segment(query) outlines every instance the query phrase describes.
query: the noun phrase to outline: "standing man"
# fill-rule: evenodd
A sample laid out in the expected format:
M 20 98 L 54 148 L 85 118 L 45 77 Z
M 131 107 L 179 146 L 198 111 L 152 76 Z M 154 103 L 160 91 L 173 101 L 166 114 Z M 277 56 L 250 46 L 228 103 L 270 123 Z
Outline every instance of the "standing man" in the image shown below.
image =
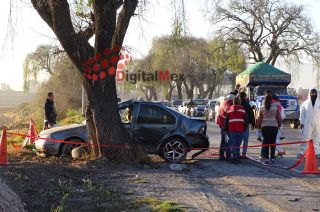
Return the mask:
M 320 136 L 320 102 L 318 96 L 318 91 L 315 89 L 311 89 L 308 98 L 302 105 L 300 111 L 300 127 L 302 130 L 302 139 L 303 141 L 307 141 L 311 139 L 313 140 L 315 149 L 317 159 L 318 158 L 320 158 L 320 140 L 319 142 Z M 307 143 L 305 143 L 300 145 L 300 151 L 298 155 L 297 156 L 299 159 L 305 152 L 307 147 Z
M 225 131 L 228 132 L 229 138 L 229 145 L 231 148 L 232 158 L 232 162 L 234 163 L 238 163 L 240 158 L 240 147 L 242 139 L 243 132 L 247 129 L 245 129 L 249 124 L 246 123 L 248 122 L 247 115 L 245 109 L 241 104 L 241 100 L 238 96 L 233 100 L 233 104 L 227 112 L 227 114 L 225 124 Z
M 219 160 L 226 160 L 224 159 L 230 160 L 231 158 L 231 151 L 229 147 L 228 140 L 227 132 L 225 130 L 225 121 L 227 113 L 227 112 L 230 108 L 232 106 L 235 95 L 231 94 L 229 94 L 224 102 L 220 105 L 218 113 L 218 115 L 216 123 L 219 125 L 221 134 L 221 140 L 219 154 Z M 226 156 L 225 154 L 226 152 Z
M 47 95 L 47 97 L 46 101 L 44 105 L 45 115 L 45 123 L 44 130 L 47 129 L 54 127 L 56 125 L 56 121 L 57 115 L 56 110 L 54 104 L 54 96 L 53 92 L 49 92 Z
M 245 92 L 240 92 L 239 97 L 240 95 L 241 103 L 242 107 L 244 108 L 247 115 L 248 121 L 246 124 L 244 132 L 242 134 L 243 148 L 241 158 L 246 158 L 248 142 L 249 138 L 249 123 L 251 126 L 251 130 L 254 130 L 255 126 L 255 118 L 253 110 L 249 103 L 247 96 Z M 240 144 L 241 146 L 241 143 Z

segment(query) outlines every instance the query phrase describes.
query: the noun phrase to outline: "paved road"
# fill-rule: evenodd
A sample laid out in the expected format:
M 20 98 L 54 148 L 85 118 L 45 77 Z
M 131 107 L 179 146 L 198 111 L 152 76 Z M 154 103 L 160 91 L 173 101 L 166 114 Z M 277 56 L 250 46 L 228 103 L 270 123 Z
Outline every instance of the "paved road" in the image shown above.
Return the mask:
M 296 160 L 296 156 L 299 151 L 299 144 L 295 144 L 297 145 L 289 145 L 283 146 L 284 151 L 285 149 L 286 154 L 283 158 L 277 157 L 277 161 L 276 166 L 287 167 L 289 167 L 294 164 Z M 211 146 L 214 147 L 219 147 L 220 143 L 220 133 L 219 129 L 216 124 L 212 122 L 208 122 L 208 128 L 207 132 L 209 136 Z M 282 141 L 285 142 L 300 141 L 301 135 L 301 131 L 298 129 L 291 129 L 289 125 L 285 125 L 284 128 L 282 135 L 286 138 Z M 258 158 L 261 148 L 259 147 L 255 148 L 250 148 L 248 151 L 248 156 L 249 156 L 255 159 L 259 159 Z M 249 145 L 254 145 L 261 144 L 261 142 L 257 141 L 255 131 L 250 131 Z M 296 168 L 294 169 L 297 171 L 302 171 L 304 167 L 304 163 L 303 163 Z M 217 153 L 217 150 L 215 150 L 214 153 Z
M 291 145 L 285 147 L 286 155 L 284 158 L 279 158 L 274 166 L 265 166 L 253 160 L 245 160 L 238 164 L 231 164 L 227 162 L 217 161 L 217 155 L 215 158 L 202 156 L 196 160 L 201 164 L 200 169 L 195 168 L 191 168 L 192 172 L 186 177 L 190 181 L 198 183 L 191 187 L 198 187 L 198 190 L 205 198 L 197 197 L 186 200 L 191 206 L 194 200 L 202 203 L 200 207 L 195 206 L 195 211 L 320 211 L 320 179 L 319 175 L 305 175 L 301 174 L 304 164 L 301 165 L 293 171 L 284 168 L 293 165 L 296 160 L 296 155 L 300 145 Z M 210 138 L 211 147 L 219 147 L 220 140 L 218 127 L 213 123 L 208 123 L 208 134 Z M 286 138 L 285 141 L 299 141 L 300 133 L 299 129 L 291 129 L 286 125 L 283 134 Z M 255 148 L 248 151 L 249 156 L 257 159 L 261 148 Z M 260 142 L 256 140 L 255 132 L 251 131 L 249 145 L 259 144 Z M 191 179 L 198 179 L 193 181 Z
M 187 165 L 188 169 L 184 172 L 173 172 L 169 170 L 167 164 L 163 164 L 162 168 L 158 170 L 146 170 L 140 171 L 126 170 L 131 174 L 133 173 L 148 182 L 138 186 L 129 182 L 125 186 L 144 196 L 156 196 L 162 199 L 170 200 L 178 202 L 188 206 L 191 211 L 290 211 L 320 211 L 320 177 L 315 175 L 302 175 L 299 170 L 295 171 L 287 170 L 281 166 L 290 166 L 296 161 L 295 156 L 298 149 L 298 145 L 293 145 L 285 148 L 287 155 L 277 161 L 278 165 L 270 166 L 265 166 L 260 163 L 250 160 L 244 160 L 239 164 L 234 164 L 224 161 L 220 161 L 215 157 L 202 156 L 192 160 L 187 160 Z M 219 130 L 214 123 L 209 123 L 208 132 L 212 146 L 216 148 L 219 144 Z M 286 141 L 293 141 L 299 138 L 299 130 L 293 130 L 286 127 L 284 134 L 287 138 Z M 257 158 L 261 148 L 249 149 L 250 156 Z M 251 135 L 250 144 L 260 144 L 256 140 L 254 132 Z

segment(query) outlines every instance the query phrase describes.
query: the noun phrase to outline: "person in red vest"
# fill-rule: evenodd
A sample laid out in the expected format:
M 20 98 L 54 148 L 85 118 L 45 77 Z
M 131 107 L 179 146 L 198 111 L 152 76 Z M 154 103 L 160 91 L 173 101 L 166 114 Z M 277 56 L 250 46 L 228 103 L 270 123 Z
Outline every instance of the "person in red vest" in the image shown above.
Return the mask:
M 219 160 L 227 160 L 231 159 L 231 152 L 229 148 L 227 132 L 226 134 L 225 129 L 225 122 L 226 116 L 228 109 L 232 106 L 235 95 L 231 93 L 232 94 L 229 94 L 222 104 L 221 104 L 219 108 L 218 115 L 216 123 L 219 125 L 221 134 L 221 140 L 219 154 Z
M 232 162 L 237 163 L 239 162 L 240 156 L 240 147 L 243 135 L 244 132 L 245 134 L 246 129 L 248 126 L 248 119 L 247 114 L 244 107 L 241 104 L 241 100 L 239 96 L 238 96 L 234 99 L 233 104 L 227 112 L 225 123 L 225 129 L 228 133 L 229 137 L 229 145 L 231 148 L 232 158 Z

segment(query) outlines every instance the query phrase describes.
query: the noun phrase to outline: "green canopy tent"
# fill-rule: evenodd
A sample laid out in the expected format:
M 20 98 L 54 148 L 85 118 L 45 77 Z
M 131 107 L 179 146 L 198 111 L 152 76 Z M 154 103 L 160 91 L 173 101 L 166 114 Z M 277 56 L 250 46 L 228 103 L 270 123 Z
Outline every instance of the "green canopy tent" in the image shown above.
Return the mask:
M 247 69 L 238 75 L 237 75 L 236 79 L 236 83 L 241 85 L 241 87 L 248 87 L 246 86 L 254 87 L 260 85 L 277 85 L 288 86 L 291 82 L 291 75 L 271 65 L 264 62 L 258 62 Z

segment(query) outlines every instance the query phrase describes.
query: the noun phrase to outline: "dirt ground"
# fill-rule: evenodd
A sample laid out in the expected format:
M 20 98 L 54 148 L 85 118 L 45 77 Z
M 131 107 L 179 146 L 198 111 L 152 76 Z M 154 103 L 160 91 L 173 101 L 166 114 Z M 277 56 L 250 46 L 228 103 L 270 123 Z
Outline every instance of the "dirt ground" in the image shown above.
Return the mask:
M 244 160 L 239 164 L 233 164 L 212 159 L 204 158 L 187 162 L 187 169 L 181 172 L 171 171 L 168 165 L 157 158 L 153 159 L 153 165 L 123 165 L 111 163 L 105 160 L 91 161 L 77 161 L 55 158 L 39 158 L 32 153 L 24 151 L 10 156 L 10 165 L 1 169 L 1 175 L 7 183 L 20 197 L 27 211 L 290 211 L 320 211 L 320 178 L 315 176 L 307 176 L 273 167 L 266 167 L 249 160 Z M 160 204 L 165 205 L 163 209 L 157 208 Z
M 20 197 L 27 211 L 163 211 L 277 211 L 320 211 L 320 175 L 302 175 L 303 164 L 294 171 L 285 169 L 296 161 L 295 156 L 299 146 L 293 145 L 285 147 L 287 153 L 284 158 L 279 158 L 275 166 L 265 166 L 253 160 L 242 160 L 240 164 L 233 164 L 219 160 L 215 157 L 208 157 L 202 156 L 194 160 L 186 161 L 187 169 L 179 172 L 170 170 L 169 166 L 156 156 L 152 156 L 153 165 L 133 165 L 115 164 L 106 160 L 88 161 L 76 161 L 54 157 L 44 158 L 39 157 L 30 150 L 17 150 L 9 149 L 10 155 L 9 161 L 11 165 L 0 168 L 0 176 Z M 218 128 L 209 123 L 208 131 L 212 146 L 219 146 Z M 295 141 L 299 136 L 299 131 L 286 128 L 284 134 L 289 141 Z M 249 149 L 250 156 L 257 157 L 260 149 Z M 252 131 L 250 143 L 256 145 L 255 137 Z

